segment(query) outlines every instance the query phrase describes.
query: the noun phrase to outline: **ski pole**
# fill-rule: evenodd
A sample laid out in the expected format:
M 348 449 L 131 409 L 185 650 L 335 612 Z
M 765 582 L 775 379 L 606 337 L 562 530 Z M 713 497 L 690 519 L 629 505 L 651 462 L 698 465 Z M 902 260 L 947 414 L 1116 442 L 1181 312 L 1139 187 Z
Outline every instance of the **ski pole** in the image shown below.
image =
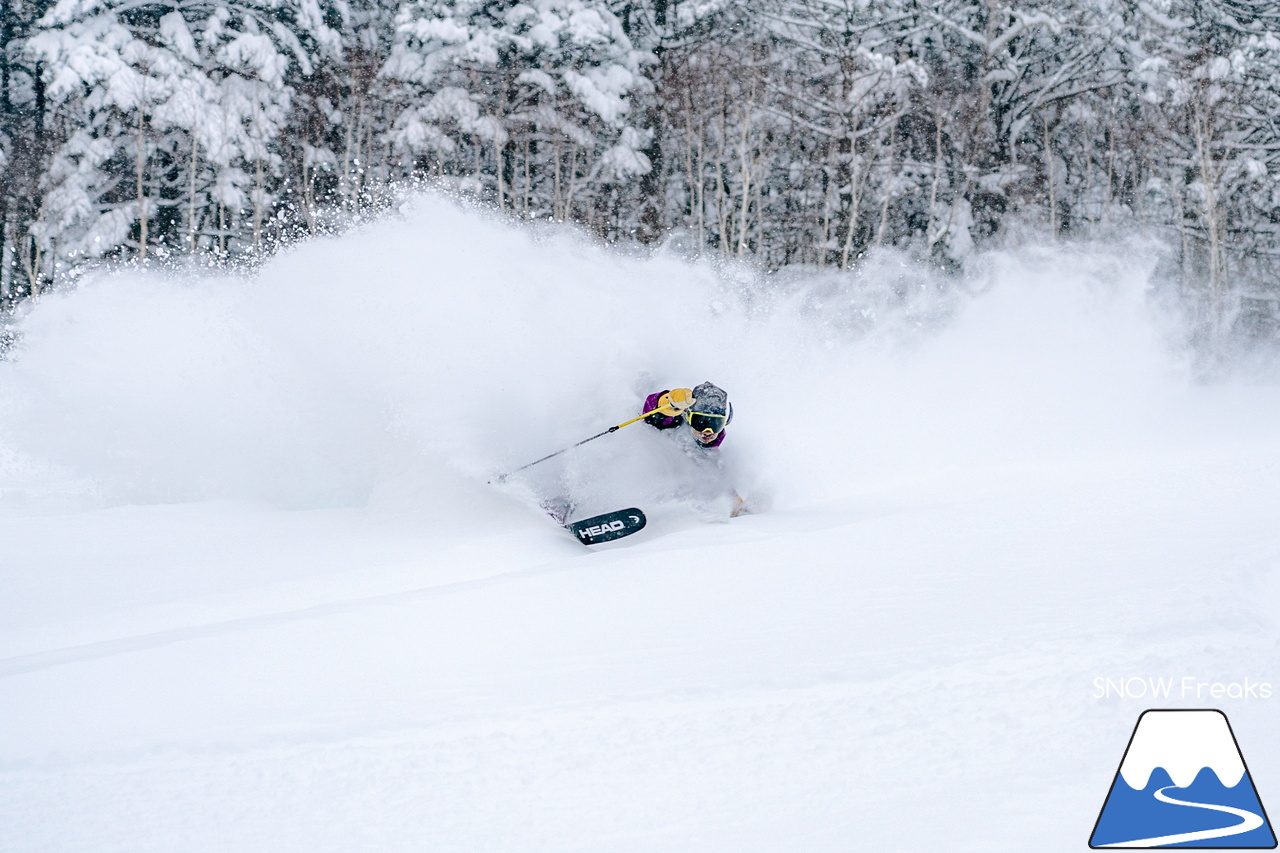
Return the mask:
M 499 475 L 494 479 L 499 483 L 503 482 L 513 474 L 555 457 L 584 444 L 619 430 L 624 427 L 637 422 L 660 411 L 660 409 L 654 409 L 622 423 L 611 427 L 592 436 L 520 467 Z

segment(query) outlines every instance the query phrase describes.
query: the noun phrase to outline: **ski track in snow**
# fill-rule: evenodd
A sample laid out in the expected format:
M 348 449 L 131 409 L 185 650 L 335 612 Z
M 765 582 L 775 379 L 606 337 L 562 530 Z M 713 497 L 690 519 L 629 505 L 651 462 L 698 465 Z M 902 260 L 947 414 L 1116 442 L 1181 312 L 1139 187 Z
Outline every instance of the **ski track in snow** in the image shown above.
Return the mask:
M 1161 677 L 1280 683 L 1280 396 L 1273 384 L 1194 383 L 1168 349 L 1146 298 L 1151 266 L 1138 252 L 1058 247 L 984 256 L 967 283 L 976 296 L 928 302 L 935 280 L 894 257 L 807 288 L 762 281 L 744 293 L 737 275 L 667 257 L 629 259 L 547 231 L 537 236 L 428 200 L 399 219 L 300 247 L 271 262 L 254 281 L 170 282 L 128 271 L 42 298 L 22 324 L 18 357 L 0 364 L 0 829 L 4 853 L 388 853 L 392 851 L 1073 851 L 1083 849 L 1138 714 L 1147 707 L 1224 707 L 1265 801 L 1280 778 L 1280 700 L 1094 696 L 1096 678 Z M 622 420 L 649 390 L 711 379 L 729 390 L 736 412 L 724 450 L 725 472 L 768 511 L 713 525 L 671 437 L 636 426 L 583 448 L 507 492 L 483 485 L 492 476 Z M 568 494 L 586 505 L 643 507 L 651 525 L 635 537 L 587 552 L 533 508 L 542 494 Z M 875 317 L 883 334 L 859 342 L 847 334 Z
M 486 587 L 516 578 L 552 571 L 566 571 L 566 566 L 548 565 L 500 573 L 483 578 L 316 605 L 290 610 L 158 631 L 0 659 L 0 678 L 62 665 L 150 649 L 190 640 L 214 637 L 228 633 L 266 628 L 289 621 L 313 619 L 430 596 L 454 594 L 466 590 Z
M 66 817 L 59 833 L 73 844 L 111 844 L 96 835 L 102 828 L 146 822 L 161 839 L 188 838 L 195 849 L 409 849 L 414 843 L 438 848 L 590 849 L 603 837 L 610 848 L 761 849 L 761 839 L 785 839 L 812 848 L 843 849 L 851 836 L 890 844 L 898 826 L 892 803 L 922 796 L 934 785 L 971 783 L 973 768 L 1014 770 L 1025 757 L 1052 763 L 1056 743 L 1027 741 L 1025 734 L 1065 722 L 1056 708 L 1029 715 L 992 708 L 975 716 L 987 694 L 1014 686 L 1053 696 L 1056 671 L 1033 653 L 858 682 L 661 696 L 444 721 L 425 729 L 260 737 L 262 744 L 222 744 L 195 751 L 171 746 L 153 752 L 74 762 L 55 771 L 0 769 L 5 791 L 22 790 L 26 803 L 64 795 L 94 807 Z M 994 814 L 1003 788 L 986 774 L 947 810 L 952 832 L 1000 844 L 983 822 Z M 281 827 L 274 810 L 302 805 L 310 817 L 306 826 Z M 123 831 L 121 849 L 164 849 Z M 929 757 L 926 769 L 900 763 L 902 755 Z M 197 805 L 201 797 L 231 809 L 231 816 Z M 1048 843 L 1058 822 L 1050 818 L 1037 836 Z M 944 843 L 943 826 L 917 840 Z M 1085 709 L 1077 706 L 1067 719 L 1079 723 Z

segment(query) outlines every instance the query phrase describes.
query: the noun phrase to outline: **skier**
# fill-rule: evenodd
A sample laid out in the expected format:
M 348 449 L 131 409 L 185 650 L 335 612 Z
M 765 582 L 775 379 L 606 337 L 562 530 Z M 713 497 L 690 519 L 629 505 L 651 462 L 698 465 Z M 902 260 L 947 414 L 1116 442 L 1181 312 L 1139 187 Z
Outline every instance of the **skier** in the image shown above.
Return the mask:
M 601 437 L 642 419 L 659 430 L 671 430 L 688 423 L 694 440 L 686 445 L 686 452 L 695 457 L 696 466 L 702 473 L 696 478 L 698 491 L 726 492 L 730 501 L 729 514 L 734 517 L 746 511 L 744 501 L 724 479 L 723 461 L 718 454 L 704 455 L 704 450 L 718 447 L 723 443 L 726 425 L 732 420 L 732 409 L 725 391 L 708 381 L 693 388 L 670 389 L 652 393 L 646 398 L 641 415 L 577 443 L 574 447 Z M 574 499 L 561 495 L 542 501 L 542 508 L 560 524 L 565 524 L 576 508 Z M 523 470 L 572 449 L 565 448 L 519 468 Z
M 687 422 L 697 443 L 689 450 L 700 456 L 700 449 L 718 448 L 723 442 L 726 434 L 725 428 L 731 420 L 733 412 L 725 391 L 712 383 L 705 382 L 693 388 L 678 388 L 653 393 L 646 398 L 642 412 L 654 412 L 644 420 L 659 430 L 675 429 Z M 730 500 L 729 515 L 734 518 L 746 510 L 745 502 L 733 487 L 720 478 L 722 474 L 712 476 L 707 485 L 714 489 L 713 483 L 718 481 L 727 487 Z M 718 457 L 713 467 L 717 471 L 723 470 Z
M 673 429 L 686 422 L 690 427 L 697 442 L 704 448 L 719 448 L 725 437 L 725 428 L 732 418 L 732 407 L 728 401 L 726 391 L 709 382 L 705 382 L 692 389 L 686 388 L 671 389 L 653 393 L 646 398 L 642 411 L 654 413 L 645 418 L 646 422 L 660 430 Z

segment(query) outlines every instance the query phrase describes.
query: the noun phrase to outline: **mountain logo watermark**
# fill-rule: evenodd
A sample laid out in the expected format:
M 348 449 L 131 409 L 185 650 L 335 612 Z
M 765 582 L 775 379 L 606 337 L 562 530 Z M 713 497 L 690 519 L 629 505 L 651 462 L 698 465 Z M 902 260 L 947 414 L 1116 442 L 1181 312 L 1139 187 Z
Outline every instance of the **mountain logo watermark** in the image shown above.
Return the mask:
M 1141 713 L 1088 843 L 1091 848 L 1203 848 L 1274 849 L 1278 843 L 1226 716 L 1220 710 L 1154 709 Z

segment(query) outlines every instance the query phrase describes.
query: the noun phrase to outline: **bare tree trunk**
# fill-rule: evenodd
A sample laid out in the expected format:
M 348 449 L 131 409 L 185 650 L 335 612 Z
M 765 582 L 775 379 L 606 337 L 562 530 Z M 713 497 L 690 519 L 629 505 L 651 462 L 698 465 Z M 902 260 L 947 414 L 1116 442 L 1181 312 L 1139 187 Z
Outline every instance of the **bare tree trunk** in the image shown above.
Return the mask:
M 10 288 L 11 280 L 11 232 L 12 234 L 10 207 L 8 193 L 0 193 L 0 311 L 6 307 L 11 294 Z
M 697 197 L 698 201 L 697 216 L 698 251 L 700 255 L 705 249 L 706 245 L 705 174 L 706 160 L 705 129 L 699 122 L 699 130 L 697 140 Z
M 859 213 L 860 193 L 862 176 L 870 172 L 874 163 L 868 163 L 866 169 L 858 170 L 855 133 L 851 128 L 850 170 L 850 208 L 844 244 L 841 256 L 841 269 L 848 269 L 853 239 L 857 228 Z
M 354 135 L 354 147 L 351 166 L 355 169 L 350 182 L 350 209 L 353 216 L 359 216 L 361 205 L 361 193 L 365 168 L 364 143 L 364 136 L 366 128 L 367 114 L 366 110 L 367 99 L 363 89 L 357 100 L 357 114 Z
M 719 157 L 716 164 L 717 182 L 717 213 L 720 243 L 720 250 L 723 255 L 728 255 L 729 224 L 727 210 L 727 192 L 724 183 L 723 171 L 726 157 L 727 117 L 726 111 L 722 108 L 720 112 L 720 121 L 721 125 Z
M 756 234 L 755 249 L 756 255 L 767 263 L 767 257 L 764 253 L 766 249 L 763 237 L 764 216 L 763 195 L 763 187 L 764 179 L 763 172 L 754 182 L 755 208 L 756 214 L 753 220 Z M 756 158 L 755 168 L 760 168 L 765 159 L 763 151 Z
M 573 205 L 575 197 L 577 176 L 578 146 L 575 142 L 571 150 L 569 182 L 565 200 L 565 219 L 571 219 L 573 215 Z
M 1086 142 L 1085 148 L 1086 162 L 1083 190 L 1082 207 L 1086 212 L 1088 220 L 1091 224 L 1095 223 L 1097 218 L 1093 210 L 1093 205 L 1091 197 L 1094 160 L 1092 146 Z
M 738 226 L 738 235 L 736 255 L 740 258 L 745 254 L 749 219 L 749 209 L 753 167 L 751 153 L 748 142 L 754 103 L 755 91 L 754 82 L 746 105 L 742 111 L 742 128 L 740 136 L 740 164 L 742 191 L 742 200 Z
M 261 243 L 261 233 L 262 211 L 265 191 L 263 184 L 264 180 L 262 156 L 258 155 L 255 162 L 255 180 L 253 196 L 254 208 L 252 230 L 252 250 L 255 255 L 259 252 Z
M 877 247 L 882 245 L 887 226 L 888 211 L 892 195 L 896 154 L 896 120 L 891 123 L 891 134 L 889 156 L 886 169 L 886 179 L 880 221 L 875 241 Z
M 554 192 L 552 205 L 553 217 L 557 220 L 564 220 L 564 215 L 561 184 L 561 173 L 562 141 L 561 136 L 557 133 L 555 139 L 555 145 L 553 163 Z
M 524 173 L 523 214 L 527 220 L 530 216 L 532 190 L 530 164 L 531 148 L 531 133 L 526 133 L 524 143 Z
M 6 193 L 0 200 L 0 306 L 8 302 L 11 292 L 11 268 L 12 236 L 13 230 L 11 213 L 9 207 L 8 195 Z
M 507 112 L 507 91 L 505 87 L 500 87 L 498 107 L 494 117 L 499 129 L 494 138 L 496 157 L 495 169 L 497 177 L 498 208 L 500 212 L 505 211 L 505 179 L 506 165 L 504 152 L 508 140 L 499 139 L 503 135 L 502 118 Z M 515 207 L 514 194 L 513 194 L 513 212 Z
M 693 230 L 695 226 L 696 216 L 696 198 L 693 147 L 693 123 L 692 106 L 686 90 L 686 97 L 683 104 L 685 121 L 685 141 L 684 149 L 687 180 L 689 228 Z
M 136 178 L 140 228 L 139 235 L 139 258 L 141 262 L 146 263 L 148 236 L 148 223 L 144 179 L 146 160 L 144 132 L 144 111 L 141 101 L 138 107 L 137 140 L 137 158 Z
M 192 150 L 190 164 L 188 225 L 188 245 L 189 253 L 194 253 L 196 248 L 196 190 L 198 163 L 198 139 L 193 128 L 192 133 Z
M 1204 187 L 1203 200 L 1204 215 L 1209 243 L 1209 268 L 1211 308 L 1215 330 L 1225 307 L 1222 291 L 1221 237 L 1220 214 L 1216 189 L 1218 174 L 1214 167 L 1209 136 L 1208 118 L 1205 112 L 1209 108 L 1206 104 L 1196 103 L 1193 116 L 1196 141 L 1202 183 Z
M 310 235 L 316 234 L 314 205 L 315 201 L 314 183 L 315 179 L 315 171 L 310 162 L 309 146 L 304 144 L 302 148 L 302 186 L 303 214 Z
M 1116 133 L 1115 120 L 1115 103 L 1113 99 L 1111 107 L 1111 119 L 1108 131 L 1108 149 L 1107 180 L 1105 198 L 1105 206 L 1103 211 L 1102 220 L 1104 225 L 1110 220 L 1110 210 L 1113 199 L 1113 182 L 1115 151 L 1115 137 Z
M 357 206 L 369 201 L 369 187 L 375 176 L 374 171 L 373 154 L 374 144 L 372 126 L 374 122 L 372 112 L 368 107 L 368 100 L 366 97 L 363 102 L 365 106 L 363 110 L 363 142 L 359 149 L 357 196 Z
M 839 193 L 837 182 L 834 176 L 839 173 L 834 158 L 837 145 L 833 142 L 828 142 L 827 165 L 825 171 L 826 181 L 823 188 L 823 210 L 821 240 L 817 255 L 817 263 L 819 267 L 825 267 L 828 253 L 828 245 L 831 239 L 832 209 L 838 207 Z M 835 204 L 832 203 L 832 191 L 835 187 Z
M 972 184 L 973 170 L 965 166 L 965 180 L 960 192 L 954 196 L 948 215 L 947 222 L 942 231 L 942 235 L 950 233 L 955 217 L 957 202 L 967 199 L 967 193 Z
M 389 184 L 394 180 L 393 175 L 394 165 L 392 159 L 392 140 L 390 134 L 387 134 L 384 141 L 383 156 L 383 177 L 384 183 Z M 403 176 L 412 179 L 416 178 L 415 170 L 404 171 Z
M 1189 258 L 1188 235 L 1186 227 L 1185 212 L 1178 172 L 1179 170 L 1175 167 L 1170 179 L 1171 194 L 1175 203 L 1175 212 L 1180 240 L 1180 251 L 1179 278 L 1181 294 L 1185 294 L 1187 279 L 1187 266 Z
M 350 173 L 354 142 L 353 137 L 354 129 L 351 121 L 351 117 L 348 113 L 344 118 L 344 149 L 342 170 L 339 179 L 339 191 L 343 213 L 350 213 L 349 203 L 351 178 Z
M 1056 215 L 1055 179 L 1047 120 L 1042 118 L 1044 155 L 1049 213 L 1049 234 L 1056 239 L 1058 233 Z
M 935 161 L 930 191 L 928 218 L 925 233 L 927 247 L 931 249 L 941 235 L 934 236 L 934 226 L 937 198 L 943 164 L 941 130 L 942 125 L 941 116 L 935 112 L 934 116 L 935 126 Z
M 669 79 L 670 73 L 667 68 L 668 54 L 665 44 L 661 39 L 653 50 L 656 61 L 655 70 L 651 76 L 659 96 L 652 99 L 644 122 L 652 131 L 649 143 L 643 152 L 650 165 L 649 170 L 639 176 L 640 201 L 638 237 L 642 243 L 649 244 L 655 243 L 662 237 L 666 212 L 666 166 L 662 144 L 664 111 L 660 95 L 664 92 L 663 81 Z M 665 21 L 666 2 L 659 0 L 660 11 L 658 17 Z
M 504 166 L 504 161 L 503 150 L 506 144 L 498 142 L 497 137 L 495 138 L 496 165 L 498 208 L 500 212 L 505 212 Z
M 29 294 L 34 297 L 41 293 L 41 275 L 43 264 L 43 251 L 36 236 L 29 230 L 22 242 L 25 250 L 19 253 L 19 260 L 23 267 L 28 281 Z

